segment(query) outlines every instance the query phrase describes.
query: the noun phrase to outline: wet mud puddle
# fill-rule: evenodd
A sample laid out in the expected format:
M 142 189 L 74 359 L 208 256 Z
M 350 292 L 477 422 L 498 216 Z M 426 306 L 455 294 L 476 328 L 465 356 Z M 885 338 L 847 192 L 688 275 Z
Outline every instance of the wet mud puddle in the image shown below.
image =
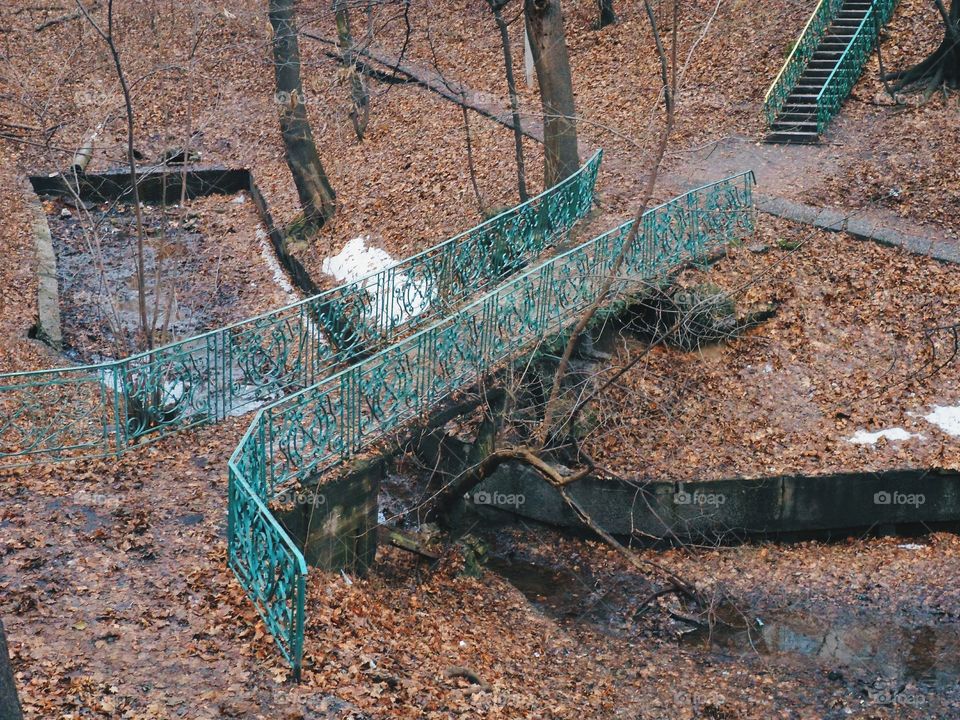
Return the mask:
M 825 614 L 809 611 L 783 611 L 759 618 L 749 627 L 718 624 L 712 628 L 704 627 L 682 634 L 680 644 L 689 649 L 700 648 L 727 659 L 740 659 L 751 656 L 804 664 L 811 663 L 825 670 L 829 680 L 852 684 L 874 701 L 924 706 L 932 695 L 960 694 L 960 627 L 957 623 L 923 624 L 898 623 L 878 614 L 856 613 Z
M 919 710 L 960 699 L 960 623 L 932 623 L 930 618 L 897 617 L 893 620 L 879 612 L 832 612 L 810 608 L 775 612 L 749 617 L 749 627 L 740 612 L 731 612 L 727 622 L 685 631 L 678 640 L 681 647 L 716 662 L 747 663 L 775 663 L 823 676 L 824 682 L 840 685 L 874 705 L 911 706 Z M 647 597 L 650 588 L 622 576 L 600 582 L 588 572 L 542 566 L 528 561 L 495 557 L 487 559 L 486 567 L 513 585 L 541 612 L 560 621 L 574 622 L 605 634 L 625 637 L 637 630 L 629 620 L 639 599 Z

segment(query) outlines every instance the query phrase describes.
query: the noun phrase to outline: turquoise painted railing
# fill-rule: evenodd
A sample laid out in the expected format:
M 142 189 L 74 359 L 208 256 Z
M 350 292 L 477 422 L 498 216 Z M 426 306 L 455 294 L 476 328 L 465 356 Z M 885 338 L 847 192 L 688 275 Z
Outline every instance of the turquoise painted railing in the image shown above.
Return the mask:
M 358 356 L 366 355 L 446 314 L 468 299 L 512 274 L 567 235 L 575 223 L 590 210 L 601 155 L 599 151 L 573 175 L 538 196 L 428 250 L 361 279 L 269 313 L 122 360 L 100 364 L 0 375 L 0 470 L 33 463 L 116 455 L 128 448 L 190 427 L 222 420 L 311 385 Z
M 821 41 L 827 29 L 842 7 L 844 0 L 820 0 L 814 10 L 777 76 L 768 90 L 764 99 L 764 112 L 768 125 L 772 125 L 808 64 Z
M 270 512 L 269 505 L 288 490 L 301 489 L 307 480 L 335 467 L 415 417 L 420 416 L 445 397 L 539 343 L 558 338 L 595 299 L 626 239 L 630 222 L 535 266 L 430 326 L 300 392 L 258 411 L 229 462 L 228 554 L 230 566 L 260 612 L 267 628 L 297 675 L 300 669 L 303 641 L 306 566 L 301 552 Z M 627 251 L 607 299 L 611 304 L 642 281 L 656 277 L 685 258 L 702 257 L 709 249 L 753 232 L 752 173 L 744 173 L 687 193 L 645 213 L 637 238 Z
M 896 5 L 896 0 L 873 0 L 871 7 L 857 28 L 848 46 L 827 79 L 817 98 L 817 125 L 818 133 L 822 133 L 840 108 L 861 75 L 879 36 L 880 28 L 888 22 Z

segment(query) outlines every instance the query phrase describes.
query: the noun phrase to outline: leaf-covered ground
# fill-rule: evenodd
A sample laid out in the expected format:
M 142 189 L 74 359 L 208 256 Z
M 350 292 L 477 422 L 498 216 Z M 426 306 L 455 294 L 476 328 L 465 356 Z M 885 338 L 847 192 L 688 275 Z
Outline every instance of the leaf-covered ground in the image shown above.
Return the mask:
M 661 346 L 645 356 L 604 395 L 598 409 L 599 422 L 587 442 L 590 451 L 612 469 L 635 476 L 681 480 L 916 467 L 960 468 L 960 436 L 924 419 L 938 406 L 960 406 L 960 372 L 953 328 L 960 320 L 960 267 L 836 234 L 815 231 L 761 214 L 756 237 L 731 251 L 706 273 L 688 271 L 679 281 L 692 286 L 708 281 L 735 298 L 742 314 L 776 303 L 776 315 L 733 341 L 689 352 Z M 903 440 L 881 439 L 875 444 L 851 443 L 858 431 L 874 432 L 899 428 L 913 436 Z M 610 368 L 619 368 L 644 352 L 645 344 L 625 337 Z
M 613 636 L 544 614 L 497 576 L 459 577 L 456 553 L 433 569 L 386 550 L 365 580 L 315 572 L 310 575 L 304 683 L 294 686 L 272 642 L 225 564 L 225 462 L 247 424 L 237 419 L 169 439 L 121 459 L 32 469 L 4 475 L 0 484 L 0 601 L 24 704 L 30 718 L 257 718 L 370 717 L 947 718 L 956 712 L 953 694 L 924 695 L 924 705 L 881 704 L 864 694 L 866 669 L 837 681 L 834 667 L 757 656 L 735 659 L 677 645 L 669 601 Z M 902 413 L 957 394 L 954 366 L 900 395 L 880 378 L 875 353 L 902 375 L 921 348 L 921 329 L 956 310 L 954 270 L 833 235 L 814 234 L 794 253 L 776 249 L 776 240 L 797 232 L 764 220 L 760 233 L 772 250 L 756 257 L 741 247 L 713 273 L 729 288 L 762 271 L 747 298 L 784 300 L 777 318 L 712 357 L 653 354 L 665 378 L 682 367 L 692 377 L 690 391 L 647 389 L 679 396 L 687 424 L 671 423 L 670 431 L 712 427 L 706 415 L 749 399 L 754 417 L 739 424 L 747 433 L 773 430 L 758 441 L 725 435 L 727 427 L 662 449 L 661 470 L 678 458 L 703 472 L 928 460 L 936 440 L 858 450 L 841 444 L 848 433 L 900 423 L 912 430 L 927 426 Z M 304 84 L 319 148 L 341 202 L 338 217 L 310 247 L 294 249 L 318 273 L 324 259 L 360 233 L 400 258 L 477 223 L 485 209 L 510 204 L 515 196 L 512 137 L 492 120 L 471 116 L 471 141 L 482 204 L 473 196 L 460 109 L 415 86 L 373 83 L 371 124 L 364 144 L 356 143 L 348 117 L 347 87 L 319 44 L 303 39 Z M 135 88 L 137 149 L 148 159 L 185 140 L 188 112 L 204 162 L 252 168 L 278 221 L 296 217 L 296 196 L 279 144 L 265 3 L 249 0 L 220 4 L 117 1 L 121 54 Z M 101 122 L 92 171 L 122 165 L 124 129 L 112 70 L 91 30 L 75 20 L 37 32 L 38 24 L 71 10 L 70 3 L 17 1 L 0 8 L 0 209 L 0 371 L 42 368 L 63 360 L 27 337 L 37 306 L 26 174 L 59 168 Z M 694 553 L 647 551 L 647 557 L 712 588 L 724 587 L 746 611 L 854 606 L 872 618 L 916 626 L 957 623 L 957 541 L 952 535 L 933 535 L 912 551 L 891 540 L 856 540 L 838 545 L 754 546 Z M 671 167 L 682 167 L 688 150 L 733 134 L 759 138 L 761 98 L 810 10 L 810 3 L 787 2 L 775 14 L 759 3 L 693 1 L 677 33 L 688 50 L 708 18 L 717 15 L 688 64 Z M 607 148 L 598 231 L 633 209 L 651 134 L 657 73 L 649 35 L 638 4 L 618 8 L 621 24 L 595 33 L 593 4 L 565 5 L 584 140 Z M 949 131 L 955 98 L 904 112 L 890 106 L 847 104 L 833 137 L 844 141 L 842 180 L 808 188 L 824 203 L 893 202 L 887 185 L 899 187 L 905 215 L 953 223 L 956 187 Z M 484 2 L 412 4 L 410 59 L 432 63 L 427 27 L 443 71 L 502 99 L 500 49 Z M 637 577 L 605 546 L 541 532 L 509 538 L 545 563 L 588 573 L 592 591 L 628 584 L 642 594 L 660 578 Z M 889 64 L 917 56 L 937 34 L 920 20 L 925 2 L 904 0 L 893 22 Z M 790 398 L 811 411 L 783 451 L 783 428 L 796 420 L 757 371 L 744 386 L 727 367 L 762 369 L 773 352 Z M 397 5 L 375 6 L 377 43 L 398 51 L 406 17 Z M 333 31 L 326 3 L 297 3 L 305 29 L 329 37 Z M 468 666 L 490 686 L 483 690 L 444 675 L 454 665 Z M 539 189 L 541 155 L 527 144 L 530 184 Z M 540 105 L 532 89 L 522 88 L 523 109 L 536 116 Z M 667 425 L 654 408 L 639 408 L 637 420 Z M 860 99 L 877 95 L 868 78 L 855 93 Z M 956 447 L 944 443 L 943 463 L 956 462 Z M 766 411 L 784 415 L 782 425 L 762 421 Z M 829 377 L 812 373 L 818 359 L 830 366 Z M 912 352 L 893 358 L 893 339 Z M 667 4 L 656 3 L 668 32 Z M 626 133 L 638 146 L 602 128 Z M 519 23 L 510 32 L 519 48 Z

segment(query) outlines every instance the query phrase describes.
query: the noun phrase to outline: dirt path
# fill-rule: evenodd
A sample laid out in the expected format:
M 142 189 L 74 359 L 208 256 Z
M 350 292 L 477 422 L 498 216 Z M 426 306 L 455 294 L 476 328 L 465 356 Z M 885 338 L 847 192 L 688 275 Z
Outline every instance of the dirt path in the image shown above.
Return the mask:
M 756 143 L 755 139 L 735 136 L 686 152 L 678 153 L 663 182 L 681 190 L 746 170 L 754 170 L 757 182 L 756 202 L 759 210 L 796 222 L 834 231 L 843 231 L 861 239 L 868 239 L 940 260 L 960 263 L 960 236 L 946 228 L 921 224 L 885 209 L 872 206 L 819 206 L 803 200 L 809 192 L 818 188 L 824 179 L 838 174 L 840 167 L 849 162 L 852 153 L 869 140 L 870 134 L 858 138 L 849 127 L 839 133 L 845 142 L 828 142 L 818 145 L 781 145 Z
M 841 176 L 857 158 L 874 152 L 882 145 L 878 123 L 839 118 L 820 145 L 763 144 L 750 137 L 733 135 L 703 146 L 674 150 L 660 181 L 659 196 L 674 195 L 696 186 L 748 170 L 753 170 L 757 181 L 756 203 L 759 210 L 792 221 L 832 231 L 847 232 L 853 236 L 950 262 L 960 262 L 960 234 L 941 226 L 918 223 L 884 208 L 860 204 L 824 206 L 810 203 L 807 196 L 822 190 L 828 178 Z M 435 71 L 411 62 L 400 62 L 383 51 L 367 50 L 362 53 L 369 67 L 375 70 L 395 72 L 450 101 L 462 105 L 511 129 L 514 125 L 510 111 L 487 93 L 477 91 L 459 82 L 443 77 Z M 646 168 L 637 156 L 607 152 L 604 161 L 604 175 L 618 179 L 607 190 L 614 197 L 609 209 L 628 203 L 637 189 L 636 180 L 645 174 Z M 523 134 L 542 143 L 543 125 L 538 119 L 527 117 L 521 120 Z M 582 131 L 580 141 L 581 156 L 589 155 L 599 147 Z M 325 44 L 333 43 L 317 36 L 311 38 Z

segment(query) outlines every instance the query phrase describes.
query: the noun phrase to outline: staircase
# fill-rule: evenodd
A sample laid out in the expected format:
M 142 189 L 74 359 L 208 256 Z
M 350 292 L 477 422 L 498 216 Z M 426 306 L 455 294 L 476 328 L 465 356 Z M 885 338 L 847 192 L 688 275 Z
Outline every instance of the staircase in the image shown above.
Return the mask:
M 872 5 L 871 0 L 846 0 L 821 39 L 806 67 L 770 128 L 764 141 L 774 143 L 803 144 L 819 142 L 818 109 L 818 99 L 827 82 L 848 50 Z

